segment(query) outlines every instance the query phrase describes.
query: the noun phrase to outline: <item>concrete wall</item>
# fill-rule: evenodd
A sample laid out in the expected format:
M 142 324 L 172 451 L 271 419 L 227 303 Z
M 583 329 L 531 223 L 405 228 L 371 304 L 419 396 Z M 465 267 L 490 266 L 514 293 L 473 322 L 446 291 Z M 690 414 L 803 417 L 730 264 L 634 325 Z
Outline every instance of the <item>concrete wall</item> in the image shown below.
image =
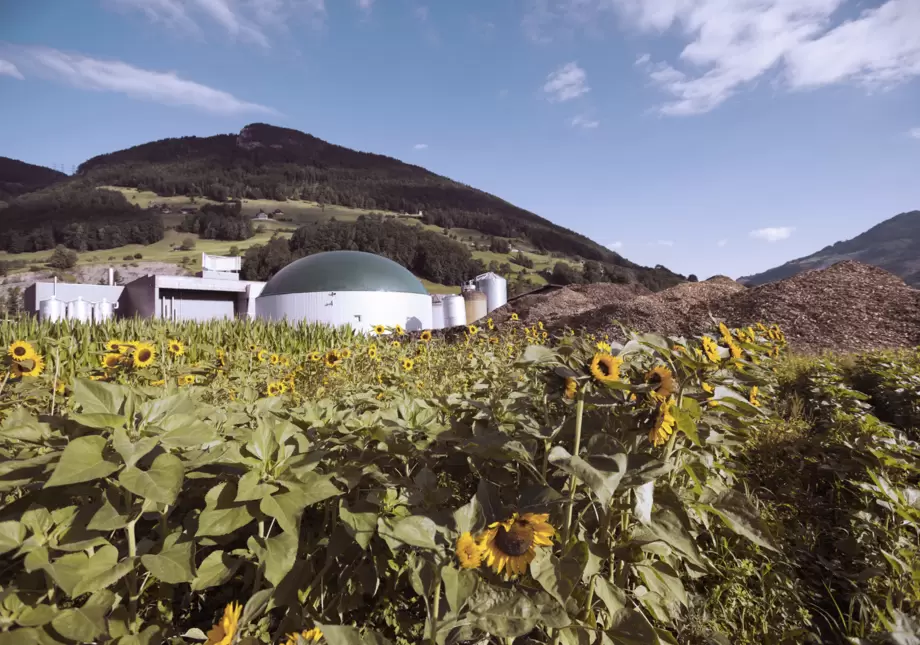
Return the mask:
M 356 329 L 368 331 L 378 324 L 390 326 L 400 325 L 409 331 L 417 331 L 431 328 L 432 318 L 431 299 L 430 295 L 387 292 L 325 292 L 315 293 L 286 294 L 256 298 L 256 311 L 259 318 L 278 320 L 288 319 L 292 321 L 301 320 L 339 326 L 349 324 Z
M 184 320 L 205 321 L 217 319 L 231 319 L 236 317 L 238 294 L 231 292 L 217 292 L 201 290 L 181 290 L 161 288 L 158 294 L 158 316 L 171 320 Z
M 123 293 L 124 287 L 119 285 L 101 285 L 66 283 L 58 282 L 55 288 L 54 282 L 37 282 L 24 289 L 24 298 L 26 311 L 37 315 L 41 301 L 48 299 L 56 292 L 56 298 L 64 303 L 79 298 L 91 302 L 100 302 L 103 298 L 112 303 L 119 303 Z

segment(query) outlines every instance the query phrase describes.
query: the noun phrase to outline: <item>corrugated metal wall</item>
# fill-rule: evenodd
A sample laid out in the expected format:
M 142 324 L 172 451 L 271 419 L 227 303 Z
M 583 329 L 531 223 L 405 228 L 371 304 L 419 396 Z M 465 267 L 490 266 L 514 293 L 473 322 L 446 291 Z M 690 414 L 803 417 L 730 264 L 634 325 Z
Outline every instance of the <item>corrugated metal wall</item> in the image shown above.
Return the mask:
M 324 323 L 336 326 L 349 324 L 357 329 L 368 331 L 376 324 L 391 326 L 399 324 L 409 331 L 418 331 L 431 328 L 432 319 L 431 300 L 429 295 L 389 292 L 351 292 L 302 293 L 260 297 L 256 299 L 257 317 L 275 320 L 288 319 Z
M 171 320 L 182 320 L 205 321 L 215 319 L 226 319 L 235 318 L 238 296 L 235 292 L 214 292 L 166 289 L 159 289 L 159 317 Z

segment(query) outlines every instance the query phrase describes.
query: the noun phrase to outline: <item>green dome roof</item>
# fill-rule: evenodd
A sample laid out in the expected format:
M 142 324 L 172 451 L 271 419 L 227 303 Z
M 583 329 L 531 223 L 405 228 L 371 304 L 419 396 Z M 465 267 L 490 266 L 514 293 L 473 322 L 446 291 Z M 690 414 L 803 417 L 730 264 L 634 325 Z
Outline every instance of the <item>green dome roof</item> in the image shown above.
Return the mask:
M 298 293 L 345 291 L 379 291 L 421 294 L 428 295 L 427 291 L 420 281 L 409 271 L 392 260 L 370 253 L 354 251 L 333 251 L 311 255 L 295 261 L 285 267 L 269 280 L 259 297 Z

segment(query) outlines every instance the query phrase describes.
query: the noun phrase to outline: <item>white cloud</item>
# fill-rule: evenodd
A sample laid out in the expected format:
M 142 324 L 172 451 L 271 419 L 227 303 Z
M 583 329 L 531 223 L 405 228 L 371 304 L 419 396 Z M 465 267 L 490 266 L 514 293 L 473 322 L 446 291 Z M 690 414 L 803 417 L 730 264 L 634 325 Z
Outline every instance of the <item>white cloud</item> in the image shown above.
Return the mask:
M 429 148 L 428 144 L 424 143 L 418 143 L 413 146 L 413 149 L 418 150 L 423 150 Z
M 650 61 L 650 55 L 646 53 L 637 57 L 637 58 L 634 64 L 637 66 L 643 66 Z
M 687 42 L 676 61 L 655 63 L 641 55 L 636 63 L 647 70 L 655 84 L 672 97 L 659 108 L 665 115 L 687 115 L 707 112 L 761 80 L 775 77 L 786 90 L 803 90 L 844 83 L 872 89 L 887 88 L 920 75 L 920 2 L 916 0 L 882 0 L 847 21 L 840 10 L 846 0 L 532 0 L 531 16 L 539 16 L 543 34 L 552 27 L 588 29 L 606 25 L 616 15 L 641 32 L 677 34 Z
M 669 240 L 658 240 L 657 243 L 658 245 L 663 246 L 671 247 L 675 244 L 673 241 Z
M 374 0 L 357 0 L 357 3 L 360 9 L 364 11 L 370 12 L 373 6 Z
M 605 246 L 609 249 L 613 250 L 617 250 L 623 247 L 623 243 L 620 241 L 615 241 L 610 243 L 609 243 Z
M 908 131 L 908 136 L 912 137 L 912 138 L 920 140 L 920 127 L 916 127 L 911 129 Z
M 181 78 L 174 72 L 164 72 L 141 69 L 117 60 L 103 60 L 43 47 L 9 47 L 5 54 L 16 61 L 19 66 L 38 75 L 84 89 L 120 93 L 134 98 L 168 105 L 192 107 L 216 114 L 232 115 L 246 113 L 278 114 L 275 110 L 266 106 L 241 100 L 226 92 Z
M 10 76 L 20 80 L 24 80 L 24 77 L 14 63 L 0 59 L 0 76 Z
M 771 243 L 787 239 L 789 238 L 794 230 L 794 227 L 767 227 L 751 231 L 749 235 L 754 238 L 760 239 Z
M 574 62 L 570 62 L 549 74 L 543 88 L 544 92 L 549 95 L 551 101 L 562 102 L 576 98 L 591 90 L 587 85 L 587 79 L 585 71 Z
M 577 115 L 569 121 L 571 127 L 585 129 L 594 129 L 601 125 L 599 121 L 590 118 L 584 115 Z
M 221 28 L 233 39 L 258 45 L 267 48 L 271 46 L 270 30 L 285 32 L 293 22 L 302 21 L 320 28 L 324 23 L 326 13 L 325 0 L 107 0 L 112 4 L 125 9 L 141 11 L 152 21 L 163 23 L 170 27 L 200 33 L 203 24 L 213 24 Z M 358 0 L 360 6 L 369 5 L 372 0 Z
M 717 241 L 717 246 L 722 247 L 726 246 L 728 244 L 728 240 L 726 239 L 721 239 Z

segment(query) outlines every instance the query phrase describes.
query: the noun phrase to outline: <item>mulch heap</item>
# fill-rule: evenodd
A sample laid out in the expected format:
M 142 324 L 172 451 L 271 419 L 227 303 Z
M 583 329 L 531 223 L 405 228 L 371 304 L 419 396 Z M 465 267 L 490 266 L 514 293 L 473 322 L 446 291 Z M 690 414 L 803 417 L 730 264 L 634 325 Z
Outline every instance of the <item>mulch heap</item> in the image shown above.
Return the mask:
M 734 327 L 761 322 L 781 325 L 793 350 L 811 354 L 829 350 L 845 352 L 884 348 L 920 346 L 920 291 L 907 286 L 901 279 L 882 269 L 848 260 L 825 269 L 806 272 L 785 280 L 748 289 L 728 278 L 719 276 L 699 283 L 684 283 L 657 293 L 643 293 L 639 290 L 630 291 L 623 285 L 602 285 L 608 290 L 596 291 L 589 289 L 600 285 L 572 287 L 536 296 L 541 300 L 519 306 L 516 300 L 498 312 L 503 320 L 515 310 L 528 325 L 541 319 L 552 331 L 567 327 L 609 334 L 612 339 L 623 341 L 624 337 L 615 321 L 636 331 L 689 336 L 712 331 L 714 318 Z M 573 297 L 571 293 L 591 293 L 595 298 L 593 308 L 579 301 L 576 311 L 562 312 Z

